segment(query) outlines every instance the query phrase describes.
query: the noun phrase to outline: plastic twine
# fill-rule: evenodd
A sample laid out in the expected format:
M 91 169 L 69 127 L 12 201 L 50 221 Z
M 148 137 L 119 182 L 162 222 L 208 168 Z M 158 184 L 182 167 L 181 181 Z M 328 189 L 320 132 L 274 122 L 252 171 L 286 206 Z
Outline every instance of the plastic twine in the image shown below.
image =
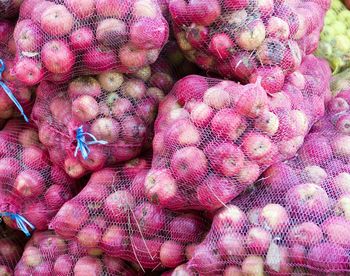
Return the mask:
M 27 123 L 29 122 L 28 118 L 25 114 L 23 108 L 7 85 L 2 81 L 2 73 L 3 73 L 5 69 L 5 65 L 2 59 L 0 59 L 0 85 L 8 96 L 16 106 L 24 118 L 24 119 Z
M 85 132 L 83 130 L 83 126 L 80 126 L 76 131 L 76 136 L 77 144 L 74 155 L 76 157 L 79 151 L 81 152 L 83 158 L 86 159 L 87 159 L 90 152 L 89 145 L 99 144 L 104 145 L 109 143 L 107 141 L 99 140 L 93 135 L 91 133 Z M 89 136 L 92 140 L 93 141 L 86 141 L 86 139 L 85 135 Z
M 27 220 L 27 219 L 22 216 L 18 214 L 7 212 L 2 212 L 4 213 L 0 213 L 0 216 L 5 217 L 9 217 L 11 220 L 15 220 L 18 228 L 28 237 L 31 235 L 26 225 L 28 225 L 33 231 L 35 228 L 36 227 Z

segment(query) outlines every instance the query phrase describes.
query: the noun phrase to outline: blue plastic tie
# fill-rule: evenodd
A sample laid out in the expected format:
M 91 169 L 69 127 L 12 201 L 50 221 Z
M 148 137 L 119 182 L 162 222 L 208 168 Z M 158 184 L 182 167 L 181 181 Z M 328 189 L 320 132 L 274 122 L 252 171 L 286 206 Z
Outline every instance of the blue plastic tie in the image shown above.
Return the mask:
M 83 126 L 80 126 L 76 131 L 76 136 L 77 144 L 74 155 L 76 157 L 78 153 L 78 151 L 80 151 L 85 161 L 87 159 L 90 152 L 89 145 L 101 144 L 102 145 L 108 144 L 108 142 L 107 141 L 99 140 L 93 135 L 91 133 L 85 132 L 83 130 Z M 89 136 L 92 140 L 93 141 L 86 141 L 86 139 L 85 135 Z
M 16 106 L 24 118 L 24 119 L 27 123 L 29 122 L 28 118 L 25 114 L 23 108 L 7 85 L 2 81 L 2 73 L 3 73 L 5 69 L 5 65 L 2 59 L 0 59 L 0 85 L 8 96 L 13 102 Z
M 27 220 L 27 219 L 22 216 L 18 214 L 7 212 L 2 212 L 4 213 L 0 213 L 0 216 L 7 217 L 8 217 L 12 220 L 15 220 L 18 228 L 28 237 L 31 235 L 26 225 L 28 225 L 33 231 L 35 228 L 36 227 Z

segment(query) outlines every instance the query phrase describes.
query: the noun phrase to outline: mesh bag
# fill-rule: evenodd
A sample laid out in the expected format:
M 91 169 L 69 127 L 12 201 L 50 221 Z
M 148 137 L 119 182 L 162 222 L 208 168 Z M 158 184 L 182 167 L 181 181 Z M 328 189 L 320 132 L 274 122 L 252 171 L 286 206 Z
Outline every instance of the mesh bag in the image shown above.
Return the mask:
M 350 12 L 344 5 L 341 0 L 334 0 L 331 5 L 331 9 L 326 13 L 325 20 L 325 25 L 321 35 L 319 46 L 315 54 L 328 60 L 333 71 L 337 73 L 349 67 L 350 63 L 350 35 L 348 31 L 350 24 Z
M 141 275 L 134 264 L 130 264 L 120 259 L 111 257 L 100 253 L 90 254 L 73 241 L 68 241 L 56 235 L 51 231 L 36 232 L 27 244 L 22 257 L 15 268 L 15 275 L 19 276 L 38 275 L 77 276 L 110 276 L 114 275 L 127 276 Z
M 29 115 L 34 101 L 33 90 L 19 82 L 12 71 L 14 65 L 15 53 L 15 49 L 13 37 L 14 24 L 8 20 L 0 19 L 0 119 L 8 119 L 14 117 L 23 116 L 25 120 L 28 120 L 26 114 Z
M 18 16 L 19 10 L 23 0 L 5 0 L 0 2 L 0 20 L 5 19 L 13 18 L 17 16 Z
M 254 84 L 241 85 L 234 82 L 211 79 L 193 75 L 185 78 L 176 83 L 171 93 L 161 102 L 155 126 L 152 167 L 145 181 L 145 193 L 150 201 L 174 210 L 192 209 L 211 210 L 219 208 L 231 200 L 256 181 L 259 175 L 273 163 L 293 157 L 303 142 L 304 138 L 312 124 L 323 115 L 325 95 L 329 96 L 330 69 L 325 63 L 312 56 L 308 56 L 301 66 L 300 70 L 291 75 L 284 83 L 281 92 L 269 94 L 262 88 L 263 81 L 259 77 Z
M 14 231 L 11 229 L 7 228 L 4 224 L 0 224 L 0 275 L 5 276 L 9 276 L 13 275 L 13 270 L 20 259 L 22 255 L 23 251 L 24 243 L 25 245 L 26 240 L 23 234 L 19 231 Z
M 21 229 L 25 234 L 29 236 L 32 229 L 46 230 L 49 222 L 63 204 L 66 201 L 72 197 L 75 190 L 74 182 L 58 167 L 51 164 L 49 160 L 47 152 L 43 149 L 43 145 L 39 143 L 36 129 L 17 120 L 10 120 L 0 132 L 0 216 L 9 227 Z
M 184 52 L 187 58 L 206 70 L 216 72 L 225 77 L 236 79 L 245 82 L 253 82 L 251 75 L 255 74 L 264 76 L 268 72 L 279 75 L 283 75 L 296 70 L 300 65 L 303 56 L 310 54 L 316 49 L 320 32 L 323 26 L 324 13 L 328 8 L 331 1 L 279 1 L 267 0 L 263 1 L 233 0 L 170 0 L 169 8 L 173 23 L 175 36 L 180 47 Z
M 39 128 L 39 139 L 48 148 L 52 162 L 63 167 L 69 176 L 79 178 L 90 171 L 96 171 L 108 165 L 123 162 L 137 157 L 151 136 L 153 123 L 155 118 L 159 99 L 163 98 L 164 92 L 153 85 L 153 83 L 164 84 L 158 79 L 152 79 L 156 74 L 149 76 L 147 70 L 136 73 L 140 76 L 135 77 L 111 71 L 103 73 L 95 77 L 91 76 L 83 76 L 61 85 L 43 81 L 37 89 L 37 98 L 32 114 L 32 118 Z
M 174 213 L 148 202 L 144 196 L 143 185 L 149 166 L 144 159 L 136 159 L 127 163 L 122 168 L 106 168 L 98 172 L 93 173 L 87 185 L 76 197 L 64 204 L 49 226 L 59 235 L 65 238 L 77 240 L 80 245 L 90 250 L 100 249 L 109 255 L 137 263 L 143 270 L 150 269 L 156 270 L 165 267 L 175 267 L 185 261 L 185 248 L 193 243 L 198 243 L 207 229 L 205 220 L 195 213 L 179 214 Z
M 26 0 L 21 7 L 19 20 L 16 26 L 14 36 L 17 48 L 17 60 L 14 70 L 17 77 L 26 84 L 34 84 L 43 79 L 55 81 L 67 80 L 70 75 L 79 76 L 83 74 L 99 73 L 108 70 L 114 69 L 122 73 L 136 71 L 146 65 L 154 63 L 168 38 L 169 27 L 161 12 L 159 6 L 155 0 L 117 0 L 109 1 L 103 0 L 91 1 L 68 0 L 62 1 Z
M 330 101 L 327 115 L 315 124 L 295 158 L 273 165 L 264 173 L 260 183 L 248 193 L 234 200 L 215 214 L 210 232 L 202 243 L 195 248 L 192 259 L 184 269 L 194 270 L 201 275 L 236 275 L 231 273 L 235 272 L 244 275 L 330 275 L 348 275 L 350 260 L 348 254 L 350 243 L 350 214 L 349 210 L 350 174 L 350 141 L 350 112 L 348 105 L 344 107 L 341 103 L 348 103 L 349 98 L 337 97 Z

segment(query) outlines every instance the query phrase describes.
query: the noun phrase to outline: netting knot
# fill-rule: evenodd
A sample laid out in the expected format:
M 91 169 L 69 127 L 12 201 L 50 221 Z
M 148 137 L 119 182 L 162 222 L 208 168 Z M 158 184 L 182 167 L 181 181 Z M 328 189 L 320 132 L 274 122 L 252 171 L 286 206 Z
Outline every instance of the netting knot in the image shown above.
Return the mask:
M 85 132 L 84 133 L 83 126 L 80 126 L 76 131 L 76 137 L 77 145 L 74 154 L 75 158 L 76 157 L 79 151 L 80 151 L 84 160 L 87 159 L 90 152 L 90 150 L 88 146 L 91 145 L 97 144 L 104 145 L 108 144 L 108 142 L 103 140 L 97 140 L 97 138 L 93 135 L 91 133 Z M 86 141 L 86 139 L 85 135 L 89 136 L 92 140 L 93 141 Z
M 2 217 L 8 217 L 12 220 L 16 221 L 17 226 L 28 238 L 30 235 L 30 233 L 26 225 L 28 225 L 33 231 L 35 228 L 36 227 L 27 220 L 27 219 L 20 215 L 15 213 L 7 212 L 2 212 L 0 215 Z
M 10 89 L 2 80 L 2 73 L 4 72 L 5 68 L 5 64 L 1 58 L 0 60 L 0 85 L 8 96 L 16 106 L 20 112 L 26 122 L 28 123 L 29 121 L 28 117 L 25 114 L 23 109 L 21 105 L 16 98 Z

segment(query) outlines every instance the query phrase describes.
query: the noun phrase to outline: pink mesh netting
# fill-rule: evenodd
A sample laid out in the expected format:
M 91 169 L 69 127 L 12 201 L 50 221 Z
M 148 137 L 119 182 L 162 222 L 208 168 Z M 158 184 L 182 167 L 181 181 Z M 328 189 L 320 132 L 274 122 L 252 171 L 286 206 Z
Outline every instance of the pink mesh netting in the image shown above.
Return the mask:
M 34 100 L 33 89 L 26 86 L 17 79 L 12 70 L 14 66 L 15 53 L 16 51 L 13 38 L 14 25 L 11 21 L 0 19 L 0 80 L 1 84 L 0 89 L 0 119 L 4 120 L 22 115 L 20 110 L 16 106 L 4 89 L 3 86 L 5 85 L 13 95 L 23 109 L 23 113 L 29 117 Z
M 43 79 L 55 81 L 67 80 L 71 75 L 76 76 L 101 72 L 108 70 L 115 69 L 122 73 L 136 71 L 141 68 L 156 61 L 162 48 L 167 41 L 169 29 L 167 22 L 164 18 L 156 0 L 115 0 L 111 1 L 101 0 L 94 1 L 90 0 L 81 1 L 75 0 L 56 1 L 34 0 L 25 0 L 21 7 L 19 20 L 16 26 L 14 36 L 17 48 L 17 60 L 14 71 L 19 79 L 27 84 L 35 84 Z
M 56 214 L 65 201 L 71 198 L 76 191 L 75 182 L 71 180 L 63 170 L 51 163 L 47 152 L 39 141 L 37 129 L 18 120 L 10 120 L 0 132 L 0 215 L 7 225 L 13 228 L 19 228 L 28 235 L 32 229 L 46 230 L 52 217 Z
M 32 114 L 32 118 L 39 128 L 39 139 L 48 149 L 53 163 L 63 167 L 72 178 L 79 178 L 90 171 L 96 171 L 106 166 L 126 161 L 138 156 L 152 136 L 152 127 L 156 114 L 159 100 L 163 98 L 166 91 L 172 87 L 173 81 L 169 74 L 159 65 L 160 61 L 155 65 L 141 70 L 133 75 L 122 74 L 115 71 L 108 71 L 95 76 L 83 76 L 60 85 L 43 81 L 37 89 L 37 97 Z M 157 86 L 165 90 L 160 90 Z
M 93 173 L 87 185 L 79 194 L 63 206 L 49 225 L 56 233 L 65 238 L 77 240 L 80 245 L 91 250 L 101 250 L 109 255 L 137 263 L 143 270 L 150 269 L 156 270 L 166 267 L 175 267 L 186 260 L 185 249 L 193 243 L 198 243 L 207 229 L 206 221 L 195 213 L 174 213 L 149 202 L 144 195 L 143 184 L 149 168 L 148 162 L 144 159 L 137 159 L 127 163 L 121 168 L 106 168 L 98 172 Z
M 126 262 L 118 258 L 115 258 L 95 251 L 94 254 L 89 253 L 81 247 L 74 241 L 68 241 L 58 236 L 51 231 L 36 232 L 26 245 L 22 256 L 15 269 L 15 275 L 19 276 L 38 275 L 77 276 L 85 276 L 89 275 L 102 276 L 102 275 L 109 276 L 116 275 L 127 276 L 142 275 L 137 265 Z
M 177 82 L 169 95 L 161 102 L 155 126 L 155 136 L 153 142 L 153 156 L 152 167 L 146 178 L 145 185 L 145 193 L 150 201 L 173 210 L 193 209 L 210 210 L 220 208 L 239 194 L 256 181 L 260 174 L 272 164 L 293 157 L 304 141 L 304 137 L 315 121 L 324 114 L 324 101 L 330 97 L 329 87 L 330 71 L 328 64 L 312 56 L 306 56 L 299 70 L 288 76 L 277 93 L 267 93 L 262 86 L 269 85 L 270 79 L 258 79 L 252 84 L 243 85 L 230 81 L 225 81 L 192 75 Z
M 210 232 L 201 244 L 196 247 L 189 263 L 176 269 L 189 271 L 189 275 L 196 272 L 202 275 L 233 275 L 241 273 L 245 275 L 302 275 L 348 275 L 350 268 L 350 260 L 348 254 L 350 243 L 349 231 L 350 227 L 349 197 L 350 185 L 350 126 L 349 93 L 344 93 L 329 101 L 326 116 L 316 123 L 294 159 L 272 165 L 264 174 L 260 182 L 249 192 L 231 202 L 215 214 Z
M 318 45 L 319 36 L 323 26 L 324 15 L 330 4 L 330 0 L 320 1 L 314 1 L 294 0 L 290 1 L 278 0 L 184 0 L 170 0 L 169 9 L 172 19 L 176 39 L 187 58 L 206 70 L 216 72 L 225 77 L 236 79 L 241 81 L 255 83 L 254 75 L 264 76 L 268 74 L 279 76 L 292 72 L 298 69 L 304 56 L 310 54 L 315 51 Z

